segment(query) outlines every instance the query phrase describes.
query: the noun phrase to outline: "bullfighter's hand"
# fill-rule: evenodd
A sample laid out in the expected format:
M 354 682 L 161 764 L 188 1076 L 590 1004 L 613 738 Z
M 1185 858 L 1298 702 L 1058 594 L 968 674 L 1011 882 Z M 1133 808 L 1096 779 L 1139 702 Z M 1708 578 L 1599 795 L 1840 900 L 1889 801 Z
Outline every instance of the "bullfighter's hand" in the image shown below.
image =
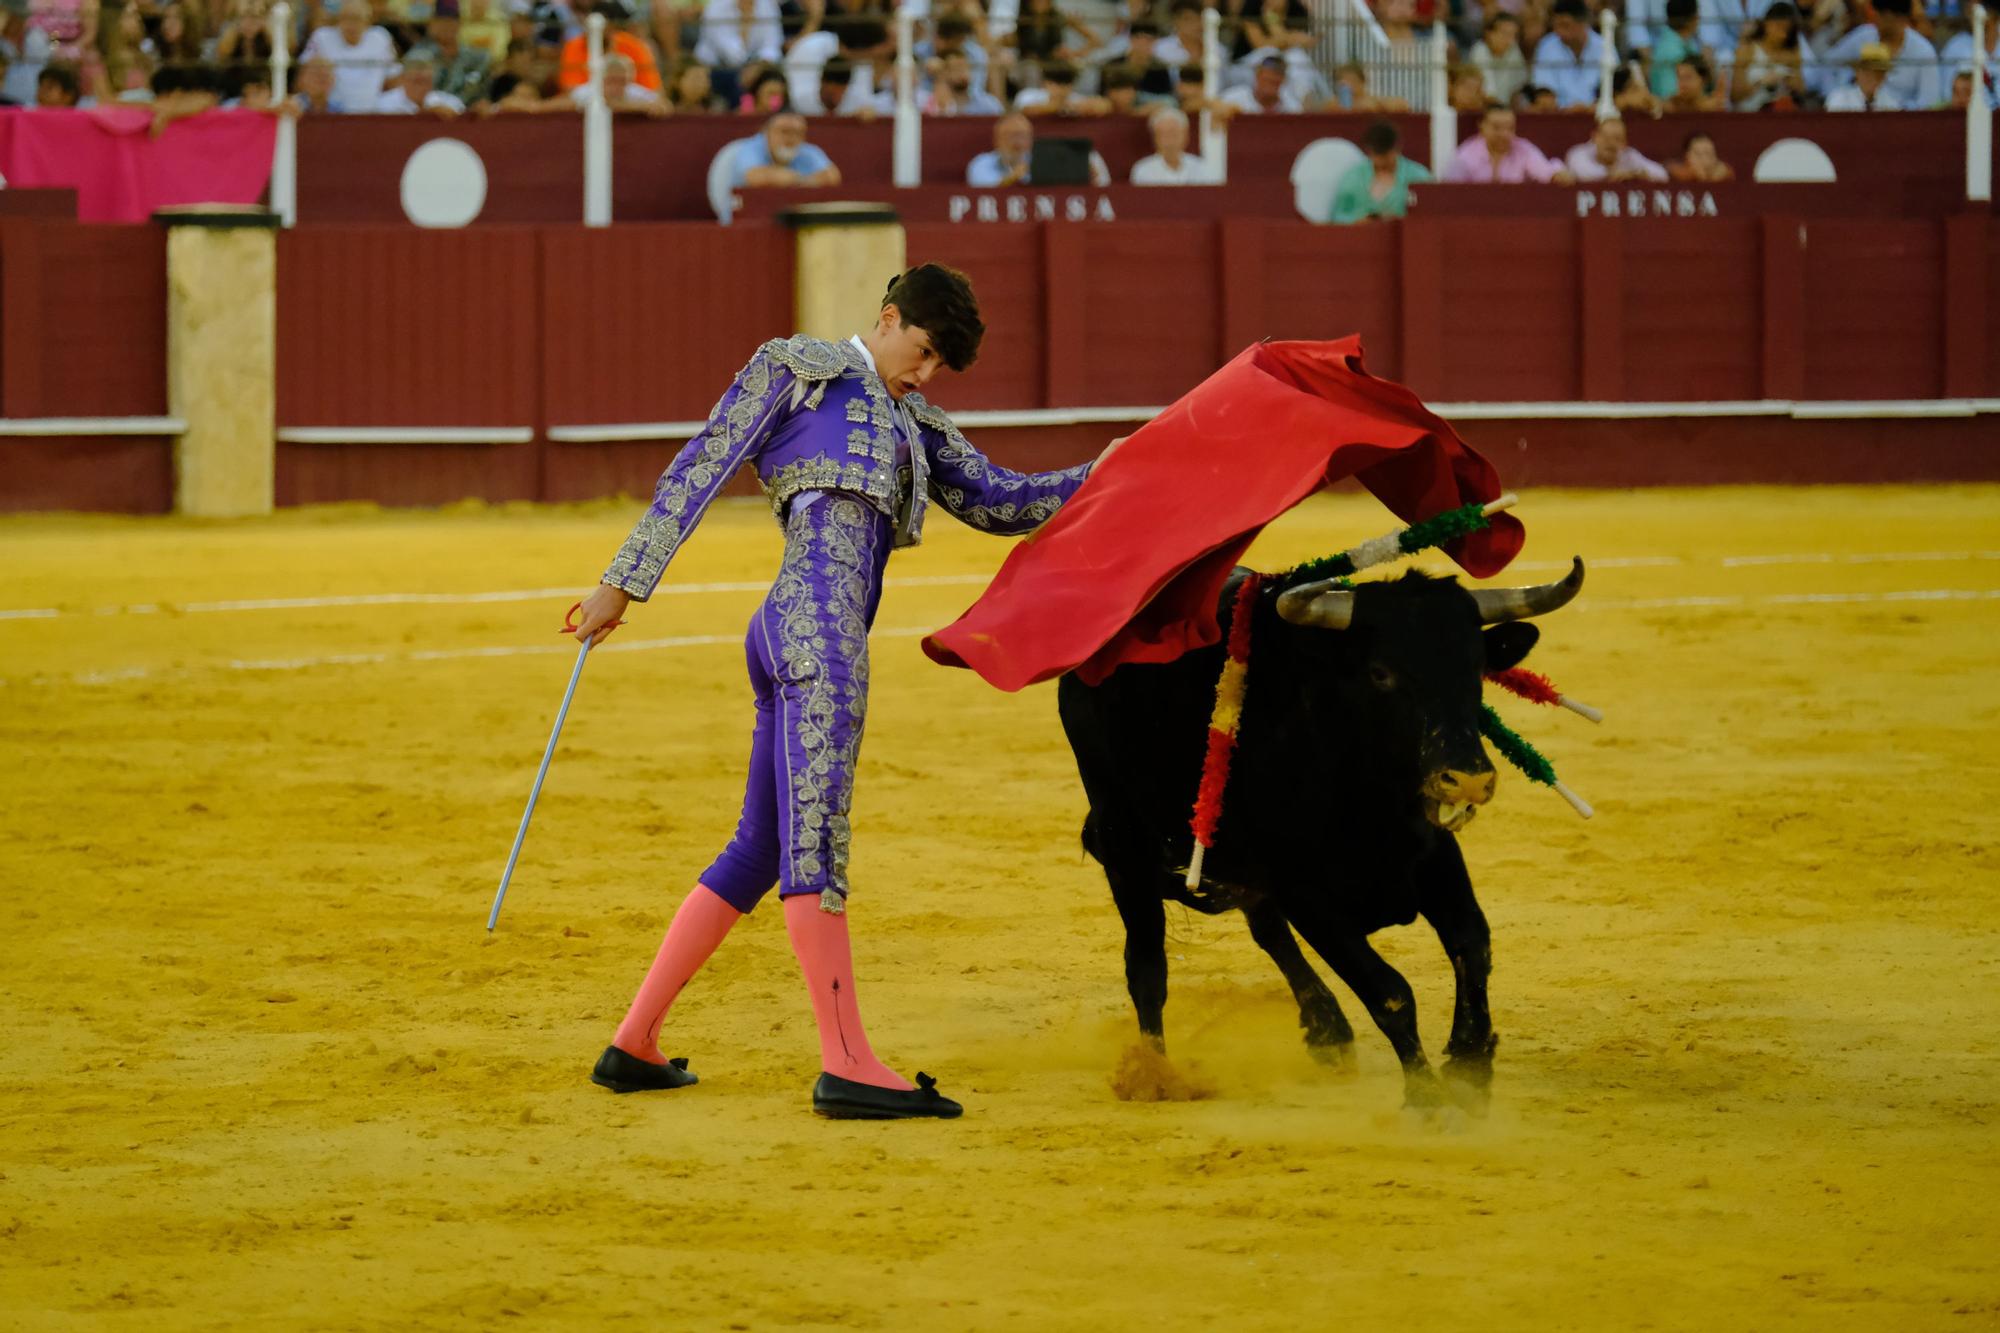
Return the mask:
M 582 600 L 576 632 L 578 641 L 583 642 L 587 638 L 593 648 L 604 642 L 616 626 L 612 623 L 621 619 L 631 600 L 629 594 L 622 589 L 600 584 Z

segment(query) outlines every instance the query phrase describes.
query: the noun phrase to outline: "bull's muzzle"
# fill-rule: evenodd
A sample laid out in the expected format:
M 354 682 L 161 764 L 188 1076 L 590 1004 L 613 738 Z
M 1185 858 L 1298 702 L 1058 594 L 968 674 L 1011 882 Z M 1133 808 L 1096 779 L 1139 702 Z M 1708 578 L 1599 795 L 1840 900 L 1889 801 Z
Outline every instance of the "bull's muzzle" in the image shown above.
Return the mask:
M 1497 773 L 1489 768 L 1478 773 L 1455 769 L 1445 769 L 1433 774 L 1424 785 L 1424 812 L 1427 819 L 1437 827 L 1454 832 L 1463 828 L 1471 821 L 1478 807 L 1492 801 L 1497 785 Z

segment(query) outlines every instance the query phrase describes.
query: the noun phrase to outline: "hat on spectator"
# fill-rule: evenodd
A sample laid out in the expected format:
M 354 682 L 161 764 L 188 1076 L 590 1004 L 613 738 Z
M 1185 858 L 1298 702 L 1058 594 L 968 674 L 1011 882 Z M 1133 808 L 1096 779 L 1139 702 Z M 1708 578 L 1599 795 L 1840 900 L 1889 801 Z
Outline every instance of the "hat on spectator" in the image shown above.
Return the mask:
M 1270 68 L 1282 71 L 1287 70 L 1286 62 L 1283 57 L 1275 54 L 1264 57 L 1259 63 L 1259 68 Z
M 458 0 L 435 0 L 432 12 L 433 19 L 450 19 L 455 20 L 460 18 L 460 8 Z
M 1870 42 L 1861 47 L 1855 67 L 1885 72 L 1893 66 L 1893 57 L 1888 45 L 1878 42 Z
M 421 47 L 407 54 L 400 63 L 406 69 L 415 67 L 430 68 L 435 68 L 435 60 L 429 52 Z

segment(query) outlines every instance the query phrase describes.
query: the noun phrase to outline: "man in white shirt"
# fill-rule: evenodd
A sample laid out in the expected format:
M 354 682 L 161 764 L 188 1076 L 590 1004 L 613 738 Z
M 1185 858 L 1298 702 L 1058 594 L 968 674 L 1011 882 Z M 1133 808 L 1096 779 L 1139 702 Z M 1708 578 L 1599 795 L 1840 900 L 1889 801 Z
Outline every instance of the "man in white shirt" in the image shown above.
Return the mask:
M 1854 83 L 1836 90 L 1827 97 L 1824 109 L 1830 112 L 1897 111 L 1907 109 L 1901 99 L 1885 85 L 1893 62 L 1887 46 L 1877 43 L 1861 47 L 1861 57 L 1854 65 Z
M 886 75 L 891 42 L 886 24 L 876 17 L 835 13 L 828 18 L 825 27 L 797 39 L 785 57 L 785 75 L 793 107 L 806 114 L 847 113 L 840 100 L 822 97 L 820 87 L 823 71 L 830 61 L 840 58 L 852 72 L 844 95 L 860 106 L 871 102 L 877 95 L 875 72 L 877 62 L 883 62 Z
M 630 57 L 620 52 L 606 53 L 603 80 L 603 93 L 607 108 L 614 113 L 627 112 L 663 116 L 671 113 L 659 94 L 635 82 L 636 66 Z M 571 90 L 570 98 L 579 111 L 587 108 L 591 87 L 586 83 Z
M 326 60 L 334 69 L 334 87 L 329 101 L 338 110 L 353 113 L 374 112 L 388 83 L 398 71 L 395 44 L 386 30 L 372 24 L 371 0 L 341 0 L 336 25 L 315 29 L 299 56 L 301 61 Z
M 1160 108 L 1151 115 L 1148 122 L 1155 150 L 1154 154 L 1140 160 L 1132 169 L 1130 180 L 1133 185 L 1198 185 L 1215 183 L 1213 169 L 1200 156 L 1188 153 L 1189 120 L 1178 108 Z
M 1305 108 L 1288 76 L 1287 63 L 1281 56 L 1272 55 L 1258 63 L 1251 86 L 1231 89 L 1221 95 L 1220 103 L 1237 111 L 1255 114 L 1270 113 L 1299 113 Z
M 1807 65 L 1808 82 L 1829 94 L 1828 109 L 1832 109 L 1831 94 L 1848 82 L 1845 71 L 1853 67 L 1857 71 L 1871 49 L 1878 49 L 1887 63 L 1882 92 L 1897 104 L 1894 108 L 1884 108 L 1878 96 L 1871 109 L 1931 109 L 1945 99 L 1937 49 L 1912 26 L 1913 0 L 1874 0 L 1875 23 L 1855 26 L 1827 51 L 1821 63 Z
M 982 116 L 1003 114 L 1005 107 L 989 92 L 977 84 L 968 52 L 961 50 L 947 53 L 942 59 L 941 70 L 927 97 L 920 102 L 921 113 L 928 116 Z
M 753 60 L 776 62 L 782 57 L 783 39 L 781 13 L 778 0 L 705 0 L 695 58 L 700 63 L 723 69 L 739 69 Z
M 420 112 L 440 118 L 452 118 L 464 112 L 464 104 L 459 98 L 435 89 L 436 69 L 429 55 L 416 54 L 403 61 L 401 84 L 380 94 L 374 109 L 377 114 L 410 115 Z
M 1530 82 L 1554 92 L 1559 109 L 1586 108 L 1597 100 L 1601 75 L 1602 39 L 1590 26 L 1588 9 L 1582 0 L 1556 0 L 1551 12 L 1550 30 L 1536 46 Z

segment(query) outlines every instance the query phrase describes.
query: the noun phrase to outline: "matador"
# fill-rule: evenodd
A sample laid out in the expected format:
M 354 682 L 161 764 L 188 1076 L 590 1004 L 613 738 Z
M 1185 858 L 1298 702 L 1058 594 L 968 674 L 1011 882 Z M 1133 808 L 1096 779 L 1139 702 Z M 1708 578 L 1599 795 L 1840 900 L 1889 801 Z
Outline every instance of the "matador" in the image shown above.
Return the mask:
M 1050 518 L 1085 481 L 1095 463 L 1027 475 L 993 465 L 919 392 L 941 368 L 961 371 L 973 362 L 985 329 L 965 275 L 927 263 L 892 280 L 873 329 L 842 342 L 799 336 L 764 343 L 737 377 L 705 424 L 661 476 L 649 506 L 584 604 L 578 633 L 600 643 L 632 601 L 646 601 L 700 518 L 739 466 L 753 465 L 786 537 L 782 562 L 770 591 L 750 618 L 744 649 L 755 706 L 749 772 L 736 834 L 679 906 L 627 1015 L 593 1071 L 593 1081 L 618 1093 L 683 1087 L 697 1082 L 684 1060 L 665 1057 L 659 1035 L 672 1003 L 731 928 L 776 885 L 792 945 L 809 987 L 820 1039 L 822 1071 L 813 1089 L 813 1110 L 835 1118 L 957 1117 L 963 1109 L 921 1072 L 914 1087 L 874 1055 L 858 1013 L 846 914 L 852 794 L 868 699 L 869 637 L 891 550 L 917 544 L 931 502 L 983 532 L 1024 535 Z

